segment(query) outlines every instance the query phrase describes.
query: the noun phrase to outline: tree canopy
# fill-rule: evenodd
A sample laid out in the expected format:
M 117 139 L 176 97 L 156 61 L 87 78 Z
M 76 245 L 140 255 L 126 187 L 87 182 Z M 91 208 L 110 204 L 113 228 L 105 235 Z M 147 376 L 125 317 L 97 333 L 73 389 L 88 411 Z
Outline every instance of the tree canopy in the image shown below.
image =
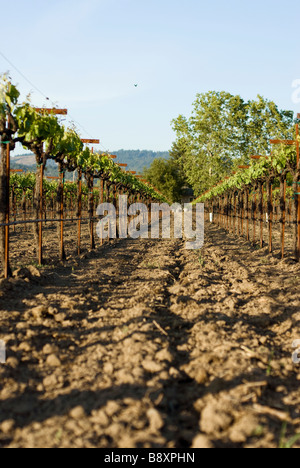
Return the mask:
M 260 96 L 255 100 L 244 101 L 240 96 L 236 96 L 224 91 L 219 92 L 212 91 L 196 95 L 191 116 L 187 118 L 181 114 L 171 122 L 176 135 L 176 139 L 171 150 L 171 155 L 175 155 L 179 166 L 184 173 L 188 182 L 193 188 L 196 194 L 202 193 L 228 175 L 240 164 L 247 164 L 251 154 L 269 154 L 271 149 L 269 141 L 272 138 L 279 138 L 288 139 L 293 137 L 293 111 L 280 110 L 274 102 L 267 100 Z
M 144 174 L 148 181 L 154 186 L 169 200 L 176 202 L 181 200 L 182 187 L 184 184 L 184 182 L 177 164 L 174 159 L 170 159 L 156 158 L 152 163 L 149 169 L 145 169 Z

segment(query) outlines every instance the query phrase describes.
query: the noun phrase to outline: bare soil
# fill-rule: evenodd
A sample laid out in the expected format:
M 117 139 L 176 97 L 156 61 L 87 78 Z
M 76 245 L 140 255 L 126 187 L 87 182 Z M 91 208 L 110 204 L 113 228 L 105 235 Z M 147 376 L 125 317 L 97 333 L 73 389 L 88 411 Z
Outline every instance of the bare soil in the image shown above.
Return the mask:
M 16 269 L 21 267 L 25 267 L 29 265 L 37 265 L 37 247 L 33 232 L 32 225 L 18 226 L 15 227 L 15 232 L 11 228 L 10 235 L 10 264 L 12 269 Z M 43 262 L 48 267 L 56 267 L 59 260 L 60 252 L 60 248 L 59 235 L 57 230 L 58 226 L 58 222 L 54 223 L 50 221 L 43 224 Z M 67 257 L 72 258 L 77 255 L 77 221 L 66 221 L 64 224 L 64 245 Z M 83 220 L 81 227 L 81 252 L 84 253 L 88 252 L 91 243 L 88 222 Z M 96 236 L 96 242 L 100 247 L 100 241 Z
M 206 227 L 206 246 L 200 251 L 187 251 L 182 240 L 130 240 L 116 241 L 93 252 L 70 260 L 64 265 L 40 270 L 33 266 L 16 270 L 14 278 L 2 281 L 0 289 L 0 339 L 5 341 L 7 349 L 7 363 L 0 365 L 0 447 L 87 447 L 124 448 L 277 447 L 287 445 L 300 430 L 300 366 L 292 362 L 293 341 L 300 338 L 299 264 L 290 259 L 282 261 L 250 248 L 248 244 L 211 225 Z M 300 448 L 299 439 L 292 446 Z

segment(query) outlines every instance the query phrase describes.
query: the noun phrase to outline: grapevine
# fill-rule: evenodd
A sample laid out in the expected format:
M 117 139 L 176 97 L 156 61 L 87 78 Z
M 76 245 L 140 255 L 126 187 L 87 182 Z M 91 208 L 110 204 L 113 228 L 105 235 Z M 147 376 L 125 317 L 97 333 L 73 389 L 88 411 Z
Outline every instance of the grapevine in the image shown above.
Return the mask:
M 242 167 L 234 174 L 210 189 L 199 197 L 194 203 L 205 203 L 210 211 L 217 214 L 218 222 L 228 230 L 232 230 L 240 235 L 244 235 L 244 220 L 247 224 L 246 233 L 247 240 L 249 240 L 249 221 L 252 220 L 253 228 L 253 242 L 256 243 L 256 230 L 257 214 L 259 214 L 260 232 L 260 246 L 263 247 L 263 225 L 265 205 L 269 232 L 269 252 L 273 252 L 273 242 L 272 235 L 274 211 L 278 217 L 278 209 L 281 213 L 280 217 L 281 229 L 281 255 L 284 259 L 286 218 L 287 212 L 291 215 L 293 205 L 294 219 L 293 217 L 295 258 L 300 260 L 300 235 L 299 190 L 300 180 L 299 147 L 300 141 L 298 128 L 296 124 L 296 139 L 288 142 L 283 142 L 275 147 L 271 155 L 267 156 L 254 157 L 249 167 Z
M 26 201 L 32 201 L 32 209 L 37 222 L 33 224 L 38 253 L 38 263 L 42 264 L 42 219 L 46 205 L 50 204 L 50 208 L 62 221 L 65 201 L 72 207 L 78 202 L 78 210 L 77 215 L 81 218 L 81 203 L 88 209 L 90 221 L 91 249 L 95 248 L 93 223 L 94 203 L 99 200 L 99 193 L 95 188 L 95 182 L 98 178 L 105 187 L 107 198 L 112 188 L 132 196 L 138 196 L 148 204 L 152 201 L 163 202 L 169 202 L 155 188 L 143 182 L 131 174 L 125 173 L 118 165 L 114 163 L 109 154 L 103 154 L 95 153 L 83 144 L 79 135 L 74 127 L 68 129 L 60 123 L 55 112 L 46 112 L 42 109 L 35 109 L 29 102 L 19 103 L 20 92 L 5 76 L 0 85 L 0 144 L 1 154 L 0 177 L 0 255 L 2 263 L 6 265 L 5 275 L 11 275 L 7 255 L 7 234 L 9 215 L 10 197 L 12 198 L 14 217 L 16 212 L 16 203 L 21 203 L 24 220 L 26 220 Z M 37 167 L 37 174 L 21 175 L 15 174 L 8 178 L 7 153 L 15 148 L 16 143 L 21 143 L 24 148 L 32 151 L 35 156 Z M 45 181 L 44 174 L 48 160 L 54 160 L 59 166 L 60 180 L 56 183 Z M 64 174 L 77 171 L 77 184 L 66 184 Z M 63 244 L 63 221 L 58 227 L 61 249 L 61 260 L 65 259 Z M 81 184 L 83 176 L 87 184 Z

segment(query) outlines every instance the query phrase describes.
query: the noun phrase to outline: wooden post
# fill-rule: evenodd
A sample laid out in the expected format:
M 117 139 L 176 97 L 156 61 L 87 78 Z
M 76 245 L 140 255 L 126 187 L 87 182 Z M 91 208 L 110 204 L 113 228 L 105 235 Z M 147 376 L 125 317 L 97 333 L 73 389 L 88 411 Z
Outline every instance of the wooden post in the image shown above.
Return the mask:
M 243 189 L 241 192 L 241 235 L 243 238 L 244 234 L 244 227 L 245 205 L 245 192 Z
M 113 203 L 115 207 L 116 210 L 117 208 L 117 191 L 116 184 L 114 184 L 113 187 Z
M 273 192 L 272 181 L 268 180 L 267 184 L 268 200 L 268 214 L 269 234 L 269 253 L 272 253 L 273 251 L 272 231 L 273 225 Z
M 233 217 L 234 213 L 234 208 L 233 210 L 234 202 L 233 200 L 234 196 L 232 192 L 230 194 L 230 228 L 229 232 L 233 233 L 234 232 L 233 228 L 234 224 L 233 225 L 234 219 Z
M 229 195 L 227 192 L 226 199 L 226 229 L 228 233 L 229 230 Z
M 78 220 L 77 229 L 77 252 L 79 256 L 81 252 L 81 226 L 82 206 L 82 170 L 78 168 L 77 192 L 77 216 Z
M 263 184 L 260 180 L 258 187 L 259 191 L 259 208 L 260 226 L 260 248 L 263 248 Z
M 250 209 L 249 211 L 249 188 L 246 188 L 246 205 L 247 219 L 246 236 L 247 241 L 249 241 L 250 240 L 249 227 Z
M 12 194 L 11 199 L 12 205 L 13 219 L 15 223 L 17 219 L 17 206 L 16 197 L 15 188 L 16 187 L 12 186 Z M 16 225 L 14 225 L 13 228 L 13 232 L 16 232 Z
M 90 249 L 93 250 L 95 249 L 94 227 L 94 223 L 93 219 L 94 215 L 94 197 L 93 193 L 94 185 L 94 176 L 95 175 L 91 174 L 88 177 L 88 187 L 89 191 L 88 202 L 89 222 L 90 228 Z
M 60 225 L 60 261 L 62 261 L 63 262 L 66 258 L 64 247 L 64 220 L 63 222 L 64 214 L 64 187 L 65 175 L 64 171 L 60 171 L 60 185 L 59 189 L 60 193 L 60 220 L 61 218 Z
M 43 188 L 44 168 L 44 164 L 41 164 L 40 169 L 40 186 L 39 215 L 40 219 L 39 226 L 39 244 L 38 261 L 39 265 L 42 265 L 43 261 L 42 249 L 43 237 L 43 229 L 42 225 L 43 213 Z
M 237 209 L 236 192 L 234 192 L 234 210 L 233 227 L 233 232 L 235 236 L 236 233 L 236 221 Z
M 299 262 L 300 258 L 300 158 L 299 143 L 298 139 L 299 135 L 299 126 L 300 125 L 296 124 L 296 144 L 297 162 L 297 166 L 296 170 L 297 176 L 297 195 L 294 197 L 297 198 L 297 232 L 296 236 L 297 242 L 296 240 L 297 245 L 296 252 L 296 258 Z
M 104 181 L 101 177 L 100 182 L 100 204 L 103 204 L 104 202 Z M 100 244 L 101 246 L 103 245 L 103 241 L 102 234 L 100 240 Z
M 23 221 L 26 221 L 27 218 L 26 213 L 26 189 L 23 189 L 22 198 L 22 203 L 21 201 L 22 207 L 23 217 Z M 27 228 L 25 223 L 24 226 L 24 231 L 27 231 Z
M 6 160 L 6 176 L 7 182 L 6 187 L 7 193 L 6 200 L 7 200 L 6 204 L 5 223 L 8 224 L 10 219 L 9 198 L 10 175 L 10 148 L 9 143 L 7 143 Z M 6 279 L 10 276 L 11 272 L 9 264 L 9 226 L 5 226 L 5 259 L 4 272 L 4 276 Z
M 254 189 L 255 191 L 253 195 L 252 206 L 252 211 L 253 229 L 253 244 L 255 244 L 256 240 L 256 223 L 257 205 L 257 194 L 256 192 L 257 188 L 255 185 Z
M 280 219 L 281 225 L 281 258 L 284 259 L 285 253 L 285 238 L 286 216 L 286 174 L 285 174 L 280 177 L 280 201 L 281 221 Z
M 54 197 L 54 193 L 52 193 L 51 196 L 51 201 L 52 215 L 52 219 L 55 219 L 56 214 L 55 209 Z
M 298 191 L 300 187 L 298 184 L 298 177 L 296 173 L 294 176 L 294 185 L 293 183 L 294 191 L 294 243 L 295 257 L 298 262 L 300 258 L 300 253 L 298 239 L 299 234 L 298 230 L 299 220 L 300 219 L 299 214 L 299 204 Z
M 242 193 L 243 192 L 239 191 L 238 196 L 238 234 L 241 238 L 242 232 L 242 228 L 241 230 L 242 222 Z

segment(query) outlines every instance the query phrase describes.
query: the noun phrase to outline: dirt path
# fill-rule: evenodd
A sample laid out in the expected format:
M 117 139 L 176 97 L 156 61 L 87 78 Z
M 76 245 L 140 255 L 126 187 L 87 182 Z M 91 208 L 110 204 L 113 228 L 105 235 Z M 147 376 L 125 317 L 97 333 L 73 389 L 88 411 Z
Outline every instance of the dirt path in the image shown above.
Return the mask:
M 290 261 L 282 262 L 254 251 L 249 253 L 249 247 L 209 225 L 206 230 L 206 243 L 202 252 L 186 251 L 181 241 L 130 240 L 117 242 L 66 266 L 40 272 L 34 268 L 19 271 L 14 279 L 2 282 L 0 304 L 0 338 L 7 343 L 7 364 L 0 364 L 0 447 L 177 447 L 277 447 L 300 431 L 300 366 L 292 363 L 293 341 L 300 338 L 299 266 Z

